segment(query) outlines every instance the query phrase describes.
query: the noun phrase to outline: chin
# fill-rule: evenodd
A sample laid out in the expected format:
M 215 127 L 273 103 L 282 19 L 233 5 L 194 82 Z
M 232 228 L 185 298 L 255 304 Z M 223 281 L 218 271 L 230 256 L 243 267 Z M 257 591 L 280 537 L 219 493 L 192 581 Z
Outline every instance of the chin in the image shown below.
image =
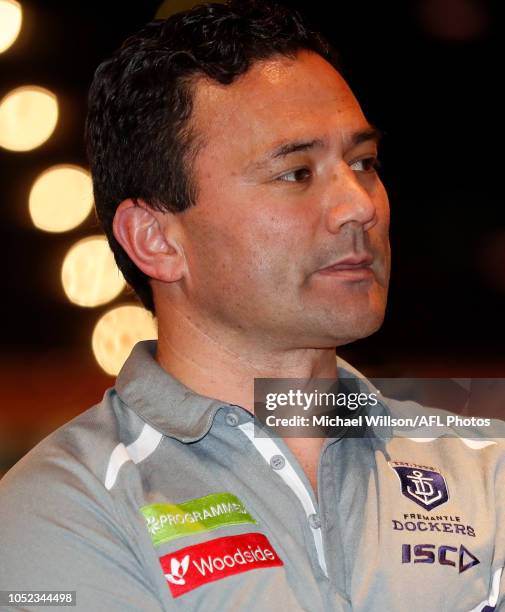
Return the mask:
M 368 337 L 379 330 L 383 323 L 385 315 L 385 309 L 383 308 L 374 312 L 358 313 L 353 313 L 354 316 L 347 317 L 345 321 L 340 320 L 333 328 L 333 335 L 338 346 L 350 343 Z
M 320 320 L 309 328 L 305 327 L 305 333 L 302 331 L 304 326 L 302 323 L 298 327 L 298 332 L 295 336 L 298 343 L 301 342 L 314 348 L 330 348 L 345 345 L 367 337 L 379 330 L 384 320 L 384 310 L 376 313 L 368 313 L 365 317 L 364 313 L 360 316 L 349 316 L 344 319 L 342 318 L 322 321 Z M 306 326 L 307 320 L 304 321 Z

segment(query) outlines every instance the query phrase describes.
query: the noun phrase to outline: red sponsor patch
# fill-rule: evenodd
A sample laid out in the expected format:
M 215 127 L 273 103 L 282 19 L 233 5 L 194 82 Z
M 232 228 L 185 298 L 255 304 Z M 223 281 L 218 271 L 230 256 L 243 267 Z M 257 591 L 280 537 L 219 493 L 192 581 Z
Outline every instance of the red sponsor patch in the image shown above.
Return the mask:
M 160 558 L 160 562 L 172 594 L 176 598 L 204 584 L 253 569 L 283 565 L 282 561 L 274 550 L 266 536 L 259 533 L 248 533 L 240 535 L 223 537 L 199 544 L 183 548 Z

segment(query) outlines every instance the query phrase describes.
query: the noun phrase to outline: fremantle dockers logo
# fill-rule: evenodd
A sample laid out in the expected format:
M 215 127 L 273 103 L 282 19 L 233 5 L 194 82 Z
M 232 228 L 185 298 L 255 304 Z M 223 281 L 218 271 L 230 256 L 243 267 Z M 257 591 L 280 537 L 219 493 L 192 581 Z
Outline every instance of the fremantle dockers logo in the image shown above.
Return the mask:
M 430 510 L 439 506 L 447 501 L 449 497 L 448 492 L 447 485 L 444 478 L 439 472 L 416 467 L 398 466 L 392 466 L 399 477 L 401 484 L 401 489 L 404 496 L 415 502 L 426 510 Z

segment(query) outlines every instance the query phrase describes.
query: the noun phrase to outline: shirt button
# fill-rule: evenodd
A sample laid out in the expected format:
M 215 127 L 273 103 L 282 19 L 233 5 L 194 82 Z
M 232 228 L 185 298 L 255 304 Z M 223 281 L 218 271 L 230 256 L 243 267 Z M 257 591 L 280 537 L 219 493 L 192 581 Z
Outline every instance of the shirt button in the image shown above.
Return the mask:
M 228 412 L 225 417 L 225 421 L 228 426 L 233 427 L 237 426 L 239 422 L 239 418 L 238 415 L 233 412 Z
M 321 526 L 321 522 L 319 516 L 316 514 L 313 514 L 309 515 L 308 520 L 309 524 L 312 529 L 319 529 Z
M 270 463 L 271 467 L 275 470 L 281 470 L 285 465 L 285 460 L 283 456 L 281 455 L 273 455 L 270 460 Z

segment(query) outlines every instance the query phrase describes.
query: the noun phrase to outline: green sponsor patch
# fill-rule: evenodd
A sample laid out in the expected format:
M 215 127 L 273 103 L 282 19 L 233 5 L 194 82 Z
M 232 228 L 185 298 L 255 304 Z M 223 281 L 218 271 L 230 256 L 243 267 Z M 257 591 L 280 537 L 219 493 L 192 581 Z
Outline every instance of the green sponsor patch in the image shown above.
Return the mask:
M 179 537 L 207 531 L 228 525 L 247 523 L 257 523 L 247 511 L 242 503 L 234 494 L 222 492 L 176 504 L 163 503 L 147 505 L 140 509 L 146 521 L 148 530 L 155 546 Z

